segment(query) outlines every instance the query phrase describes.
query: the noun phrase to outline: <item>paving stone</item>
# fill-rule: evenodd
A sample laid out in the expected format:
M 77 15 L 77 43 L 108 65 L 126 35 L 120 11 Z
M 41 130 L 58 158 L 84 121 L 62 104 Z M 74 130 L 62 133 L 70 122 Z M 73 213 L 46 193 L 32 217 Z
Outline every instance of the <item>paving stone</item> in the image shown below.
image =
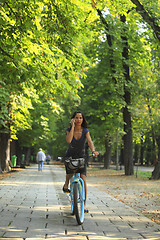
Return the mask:
M 133 209 L 104 192 L 97 189 L 94 183 L 88 181 L 88 194 L 87 205 L 89 209 L 89 214 L 85 214 L 85 220 L 83 225 L 78 225 L 74 216 L 71 215 L 71 211 L 69 194 L 65 194 L 61 191 L 65 180 L 65 169 L 52 164 L 44 166 L 44 170 L 42 172 L 38 172 L 37 165 L 33 165 L 25 169 L 21 172 L 16 173 L 11 177 L 6 178 L 0 181 L 0 239 L 21 240 L 55 239 L 64 240 L 62 239 L 75 240 L 99 240 L 111 239 L 117 240 L 141 239 L 160 240 L 160 226 L 156 224 L 144 216 L 138 213 Z

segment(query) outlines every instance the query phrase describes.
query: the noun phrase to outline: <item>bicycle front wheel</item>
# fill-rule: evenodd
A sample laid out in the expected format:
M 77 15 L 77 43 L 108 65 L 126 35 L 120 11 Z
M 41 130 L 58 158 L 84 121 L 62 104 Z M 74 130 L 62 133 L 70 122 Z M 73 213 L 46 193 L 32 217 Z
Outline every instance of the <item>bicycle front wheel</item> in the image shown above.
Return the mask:
M 75 182 L 73 187 L 74 203 L 74 213 L 76 217 L 77 222 L 80 226 L 83 223 L 84 219 L 84 201 L 82 193 L 82 186 L 81 182 Z
M 71 199 L 71 214 L 74 215 L 74 208 L 75 210 L 74 203 L 74 191 L 72 186 L 70 195 Z

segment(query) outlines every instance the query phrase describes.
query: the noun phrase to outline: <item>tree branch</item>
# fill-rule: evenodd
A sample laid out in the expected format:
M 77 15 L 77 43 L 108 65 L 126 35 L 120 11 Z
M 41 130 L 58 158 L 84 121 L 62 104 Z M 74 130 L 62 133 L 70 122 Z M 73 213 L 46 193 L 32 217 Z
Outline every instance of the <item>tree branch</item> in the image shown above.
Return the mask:
M 86 22 L 88 18 L 90 13 L 92 12 L 90 11 L 89 10 L 88 15 L 85 19 L 84 22 Z
M 138 11 L 139 13 L 142 17 L 145 22 L 150 25 L 154 32 L 158 40 L 160 41 L 160 28 L 158 24 L 156 23 L 155 18 L 150 16 L 146 10 L 145 10 L 143 6 L 139 1 L 140 0 L 131 0 L 133 4 L 134 3 L 135 4 L 137 8 L 136 9 L 137 13 Z
M 5 55 L 11 58 L 12 59 L 14 58 L 0 47 L 0 51 Z
M 101 21 L 103 24 L 106 31 L 106 36 L 109 47 L 110 63 L 111 70 L 113 75 L 112 78 L 115 83 L 117 83 L 116 78 L 114 77 L 115 71 L 116 73 L 115 69 L 115 65 L 113 59 L 113 54 L 112 43 L 112 39 L 110 34 L 109 33 L 109 26 L 102 14 L 102 12 L 98 9 L 96 9 Z
M 17 15 L 16 14 L 11 7 L 7 2 L 8 1 L 3 2 L 5 3 L 12 13 L 13 13 L 17 20 Z M 20 17 L 19 18 L 19 19 L 21 23 L 22 26 L 22 21 Z

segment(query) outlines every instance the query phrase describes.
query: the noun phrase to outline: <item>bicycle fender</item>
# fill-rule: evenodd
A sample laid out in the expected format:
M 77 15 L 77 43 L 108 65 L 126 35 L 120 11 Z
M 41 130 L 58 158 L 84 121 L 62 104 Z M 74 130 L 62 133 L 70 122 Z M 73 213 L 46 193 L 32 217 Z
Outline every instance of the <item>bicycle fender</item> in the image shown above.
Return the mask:
M 85 200 L 85 191 L 84 182 L 81 178 L 78 178 L 74 179 L 71 183 L 71 189 L 73 189 L 73 184 L 76 183 L 81 182 L 82 186 L 82 190 L 84 190 L 82 192 L 83 200 Z

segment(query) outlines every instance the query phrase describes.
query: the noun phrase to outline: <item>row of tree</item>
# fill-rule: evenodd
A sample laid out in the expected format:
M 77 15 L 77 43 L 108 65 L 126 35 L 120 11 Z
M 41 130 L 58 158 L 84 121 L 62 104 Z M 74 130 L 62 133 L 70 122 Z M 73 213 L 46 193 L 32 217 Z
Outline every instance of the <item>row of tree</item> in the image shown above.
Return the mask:
M 80 41 L 84 26 L 79 23 L 84 22 L 86 13 L 79 9 L 78 5 L 63 1 L 37 1 L 31 0 L 11 1 L 1 1 L 0 6 L 1 6 L 0 15 L 1 13 L 0 24 L 1 31 L 0 46 L 0 106 L 1 110 L 0 121 L 0 145 L 2 146 L 0 160 L 2 170 L 7 169 L 8 165 L 9 144 L 11 139 L 11 155 L 16 147 L 18 152 L 24 148 L 36 148 L 52 136 L 49 127 L 49 117 L 53 115 L 55 119 L 57 114 L 61 109 L 61 103 L 69 96 L 78 99 L 77 90 L 82 85 L 78 75 L 83 75 L 82 70 L 82 65 L 85 60 L 85 56 L 81 50 L 81 45 Z M 13 144 L 14 140 L 18 140 L 18 144 Z
M 66 149 L 65 134 L 72 112 L 77 108 L 81 109 L 85 114 L 89 122 L 91 133 L 97 148 L 104 156 L 105 167 L 108 167 L 112 155 L 120 155 L 120 160 L 125 166 L 125 175 L 133 175 L 133 159 L 141 164 L 145 162 L 156 165 L 153 178 L 160 178 L 160 151 L 159 118 L 159 56 L 160 27 L 158 23 L 159 9 L 158 1 L 116 0 L 95 1 L 91 0 L 84 1 L 80 0 L 74 1 L 48 1 L 43 0 L 35 1 L 31 0 L 13 1 L 1 1 L 1 11 L 0 84 L 0 100 L 1 104 L 0 127 L 0 150 L 1 154 L 0 161 L 2 170 L 7 169 L 9 156 L 15 154 L 20 156 L 25 151 L 28 160 L 31 154 L 36 152 L 38 147 L 42 147 L 55 156 L 63 155 Z

